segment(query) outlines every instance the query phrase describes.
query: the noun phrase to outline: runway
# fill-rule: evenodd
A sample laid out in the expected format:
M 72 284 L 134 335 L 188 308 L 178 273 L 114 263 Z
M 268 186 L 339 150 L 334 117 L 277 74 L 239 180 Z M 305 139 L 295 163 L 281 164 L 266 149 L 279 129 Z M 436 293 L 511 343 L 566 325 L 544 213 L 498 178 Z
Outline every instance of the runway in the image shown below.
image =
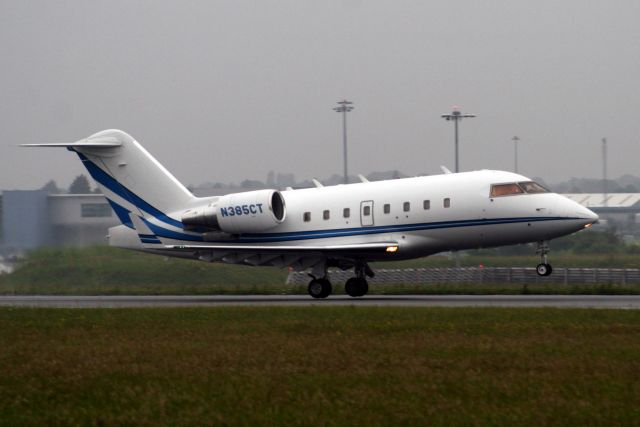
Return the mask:
M 212 295 L 210 296 L 0 296 L 0 307 L 49 307 L 72 308 L 113 308 L 136 307 L 191 307 L 202 306 L 206 307 L 227 306 L 385 306 L 408 307 L 536 307 L 640 309 L 640 295 L 480 295 L 373 295 L 357 298 L 340 295 L 332 296 L 323 300 L 317 300 L 305 295 Z

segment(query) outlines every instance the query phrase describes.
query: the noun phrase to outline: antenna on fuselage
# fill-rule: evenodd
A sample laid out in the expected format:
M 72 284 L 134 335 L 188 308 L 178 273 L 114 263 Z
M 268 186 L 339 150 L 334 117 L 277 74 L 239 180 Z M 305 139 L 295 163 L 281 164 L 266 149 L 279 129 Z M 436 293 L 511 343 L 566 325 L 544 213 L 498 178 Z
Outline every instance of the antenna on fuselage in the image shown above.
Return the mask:
M 440 167 L 443 173 L 446 174 L 451 174 L 452 172 L 452 171 L 448 169 L 448 168 L 443 165 L 440 166 Z
M 370 181 L 365 177 L 361 174 L 358 174 L 357 176 L 363 184 L 364 183 L 369 183 Z
M 314 178 L 313 177 L 312 181 L 314 185 L 318 188 L 324 187 L 324 186 L 321 182 Z

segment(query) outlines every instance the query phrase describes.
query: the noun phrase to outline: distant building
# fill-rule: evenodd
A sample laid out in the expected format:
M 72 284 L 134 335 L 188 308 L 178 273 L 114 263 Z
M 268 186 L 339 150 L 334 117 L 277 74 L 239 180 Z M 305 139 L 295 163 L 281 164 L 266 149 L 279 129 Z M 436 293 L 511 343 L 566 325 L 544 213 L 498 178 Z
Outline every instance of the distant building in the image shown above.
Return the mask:
M 563 195 L 580 204 L 590 209 L 599 215 L 601 219 L 614 226 L 620 231 L 626 234 L 632 234 L 636 235 L 640 234 L 640 193 L 608 193 L 606 196 L 602 193 L 572 193 Z
M 119 223 L 104 196 L 100 194 L 49 194 L 43 190 L 24 191 L 3 191 L 0 218 L 0 248 L 3 253 L 11 253 L 44 246 L 82 246 L 106 243 L 107 229 Z

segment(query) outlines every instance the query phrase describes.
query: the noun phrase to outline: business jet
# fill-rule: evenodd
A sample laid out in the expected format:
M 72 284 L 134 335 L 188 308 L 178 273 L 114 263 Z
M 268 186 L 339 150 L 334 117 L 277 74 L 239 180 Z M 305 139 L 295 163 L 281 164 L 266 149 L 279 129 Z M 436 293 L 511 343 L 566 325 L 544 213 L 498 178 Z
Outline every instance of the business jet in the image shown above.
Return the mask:
M 352 297 L 364 296 L 368 290 L 367 277 L 374 277 L 370 262 L 403 260 L 431 255 L 439 252 L 536 242 L 541 261 L 536 272 L 543 277 L 552 273 L 552 268 L 547 259 L 549 240 L 581 230 L 597 221 L 597 214 L 570 200 L 551 192 L 525 176 L 509 172 L 486 170 L 438 175 L 372 182 L 362 177 L 362 182 L 344 185 L 324 186 L 315 180 L 316 188 L 279 190 L 272 189 L 244 192 L 213 197 L 196 197 L 127 133 L 117 130 L 105 130 L 73 143 L 23 144 L 34 147 L 64 147 L 77 154 L 103 193 L 122 224 L 108 230 L 109 245 L 167 256 L 243 265 L 288 267 L 298 271 L 310 270 L 309 294 L 315 298 L 325 298 L 333 292 L 327 268 L 354 269 L 354 276 L 345 282 L 345 292 Z

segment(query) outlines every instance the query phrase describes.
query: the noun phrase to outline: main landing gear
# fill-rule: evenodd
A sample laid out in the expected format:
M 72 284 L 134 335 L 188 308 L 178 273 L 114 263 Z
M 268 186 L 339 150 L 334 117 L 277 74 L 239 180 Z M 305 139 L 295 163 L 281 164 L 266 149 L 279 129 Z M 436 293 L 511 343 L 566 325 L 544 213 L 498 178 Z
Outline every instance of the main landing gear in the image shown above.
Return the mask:
M 345 291 L 349 296 L 354 297 L 360 297 L 365 295 L 368 291 L 368 283 L 365 278 L 356 277 L 352 277 L 347 280 L 345 284 Z
M 536 266 L 536 271 L 539 276 L 549 276 L 553 271 L 552 267 L 548 262 L 547 255 L 550 250 L 548 245 L 546 241 L 539 241 L 537 244 L 537 248 L 536 252 L 540 255 L 541 259 L 541 263 Z
M 308 294 L 314 298 L 325 298 L 329 296 L 332 292 L 332 285 L 330 281 L 326 278 L 316 278 L 310 275 L 312 278 L 308 285 Z
M 347 280 L 345 284 L 345 291 L 349 296 L 354 297 L 359 297 L 363 296 L 368 292 L 369 288 L 368 283 L 366 279 L 367 276 L 372 278 L 375 275 L 371 268 L 367 265 L 369 264 L 362 262 L 364 263 L 357 263 L 355 267 L 355 271 L 356 277 L 353 277 Z
M 348 279 L 345 284 L 345 292 L 352 297 L 360 297 L 365 295 L 369 289 L 368 283 L 365 277 L 374 277 L 374 273 L 366 263 L 358 263 L 355 267 L 355 272 L 356 276 Z M 312 279 L 308 285 L 308 294 L 314 298 L 327 298 L 332 292 L 332 283 L 328 280 L 325 269 L 323 276 L 325 277 L 317 277 L 311 274 L 309 275 Z

